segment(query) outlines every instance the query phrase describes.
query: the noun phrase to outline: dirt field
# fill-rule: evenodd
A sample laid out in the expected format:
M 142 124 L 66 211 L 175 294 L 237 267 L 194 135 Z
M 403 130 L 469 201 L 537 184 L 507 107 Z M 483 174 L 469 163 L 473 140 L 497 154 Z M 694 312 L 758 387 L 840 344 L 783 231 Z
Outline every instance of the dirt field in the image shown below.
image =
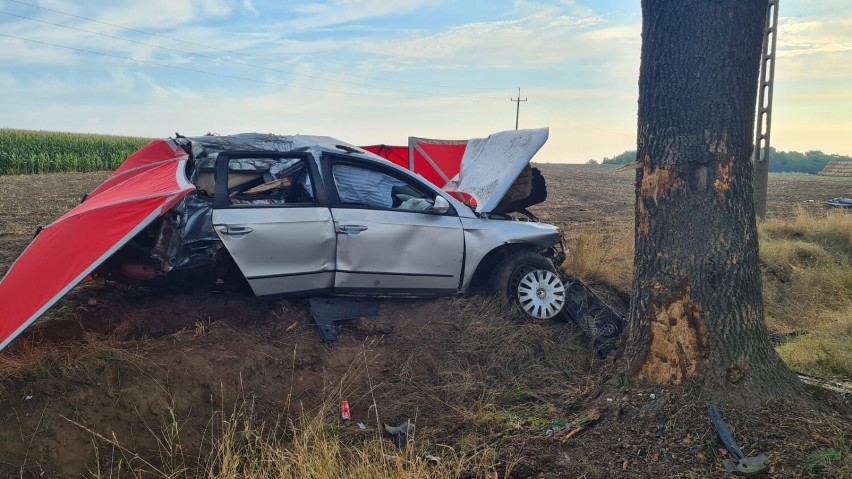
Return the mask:
M 377 418 L 386 423 L 417 420 L 417 441 L 439 454 L 442 444 L 461 451 L 486 445 L 499 453 L 498 474 L 520 477 L 727 477 L 721 467 L 722 456 L 703 408 L 680 407 L 691 393 L 624 388 L 614 397 L 603 385 L 614 380 L 610 362 L 595 359 L 585 339 L 569 325 L 549 322 L 531 323 L 479 299 L 405 300 L 383 301 L 379 317 L 342 324 L 337 344 L 320 342 L 304 301 L 270 303 L 239 295 L 154 295 L 140 290 L 96 281 L 77 288 L 0 356 L 0 477 L 76 477 L 93 474 L 116 458 L 119 443 L 128 462 L 142 468 L 139 456 L 160 465 L 177 456 L 187 463 L 204 462 L 203 446 L 211 442 L 211 419 L 243 404 L 252 403 L 251 417 L 261 422 L 347 399 L 352 408 L 352 422 L 340 426 L 340 433 L 356 441 L 360 434 L 376 434 Z M 840 397 L 818 396 L 818 413 L 801 413 L 794 404 L 768 404 L 759 412 L 722 411 L 749 455 L 767 451 L 774 477 L 822 477 L 820 466 L 805 468 L 808 459 L 825 445 L 813 433 L 841 449 L 852 444 L 852 412 Z M 549 202 L 535 210 L 542 220 L 568 229 L 603 221 L 632 222 L 633 172 L 581 165 L 539 165 L 548 181 Z M 80 197 L 101 182 L 105 174 L 55 174 L 36 176 L 0 176 L 0 273 L 5 271 L 30 240 L 37 226 L 47 224 L 79 202 Z M 779 174 L 770 178 L 769 217 L 789 215 L 796 205 L 819 210 L 822 200 L 852 193 L 851 179 Z M 597 413 L 601 417 L 575 437 L 567 437 L 565 427 Z M 179 446 L 164 440 L 173 424 L 179 425 Z M 470 477 L 489 474 L 471 470 Z M 357 422 L 368 426 L 359 433 Z

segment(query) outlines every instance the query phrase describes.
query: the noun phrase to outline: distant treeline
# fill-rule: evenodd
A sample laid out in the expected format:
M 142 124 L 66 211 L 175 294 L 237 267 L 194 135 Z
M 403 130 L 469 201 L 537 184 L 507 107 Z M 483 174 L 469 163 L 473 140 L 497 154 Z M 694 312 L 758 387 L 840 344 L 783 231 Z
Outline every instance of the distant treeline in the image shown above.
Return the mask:
M 11 174 L 31 174 L 70 171 L 84 172 L 89 171 L 105 171 L 114 170 L 131 154 L 149 142 L 150 139 L 131 137 L 7 129 L 0 129 L 0 175 Z
M 769 163 L 769 172 L 795 172 L 813 174 L 819 173 L 829 161 L 852 161 L 852 157 L 834 154 L 827 154 L 818 150 L 812 150 L 804 153 L 793 151 L 778 151 L 770 146 Z M 636 150 L 626 151 L 612 158 L 604 158 L 602 162 L 605 165 L 616 166 L 632 162 L 636 160 Z

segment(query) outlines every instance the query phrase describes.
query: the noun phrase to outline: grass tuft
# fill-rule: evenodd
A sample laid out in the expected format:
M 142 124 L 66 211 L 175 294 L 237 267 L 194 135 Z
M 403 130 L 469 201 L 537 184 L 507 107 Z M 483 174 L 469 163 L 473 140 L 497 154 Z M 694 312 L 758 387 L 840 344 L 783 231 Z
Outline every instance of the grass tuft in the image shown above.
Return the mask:
M 588 226 L 578 230 L 571 231 L 567 238 L 569 253 L 564 266 L 569 273 L 584 280 L 588 283 L 604 283 L 619 291 L 627 293 L 631 292 L 634 242 L 632 227 L 628 224 L 611 224 L 597 225 L 593 228 Z

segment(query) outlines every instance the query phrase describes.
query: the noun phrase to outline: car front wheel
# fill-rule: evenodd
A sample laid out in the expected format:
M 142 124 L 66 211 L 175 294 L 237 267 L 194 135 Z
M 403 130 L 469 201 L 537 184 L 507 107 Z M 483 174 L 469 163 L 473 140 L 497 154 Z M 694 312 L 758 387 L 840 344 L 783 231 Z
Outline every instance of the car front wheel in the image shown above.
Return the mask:
M 514 252 L 503 260 L 492 270 L 489 290 L 510 304 L 516 305 L 529 316 L 536 319 L 547 319 L 552 318 L 560 312 L 565 304 L 566 296 L 565 286 L 557 275 L 553 266 L 547 259 L 532 251 Z

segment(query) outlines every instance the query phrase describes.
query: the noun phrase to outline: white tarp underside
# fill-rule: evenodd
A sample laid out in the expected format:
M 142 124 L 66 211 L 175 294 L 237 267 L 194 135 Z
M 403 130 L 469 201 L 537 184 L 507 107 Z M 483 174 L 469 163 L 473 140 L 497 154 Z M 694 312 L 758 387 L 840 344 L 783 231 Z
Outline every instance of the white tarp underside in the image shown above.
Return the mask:
M 476 212 L 490 212 L 495 208 L 524 168 L 548 139 L 549 128 L 518 130 L 495 133 L 484 139 L 473 139 L 469 140 L 463 156 L 457 185 L 452 190 L 470 194 L 477 202 Z

